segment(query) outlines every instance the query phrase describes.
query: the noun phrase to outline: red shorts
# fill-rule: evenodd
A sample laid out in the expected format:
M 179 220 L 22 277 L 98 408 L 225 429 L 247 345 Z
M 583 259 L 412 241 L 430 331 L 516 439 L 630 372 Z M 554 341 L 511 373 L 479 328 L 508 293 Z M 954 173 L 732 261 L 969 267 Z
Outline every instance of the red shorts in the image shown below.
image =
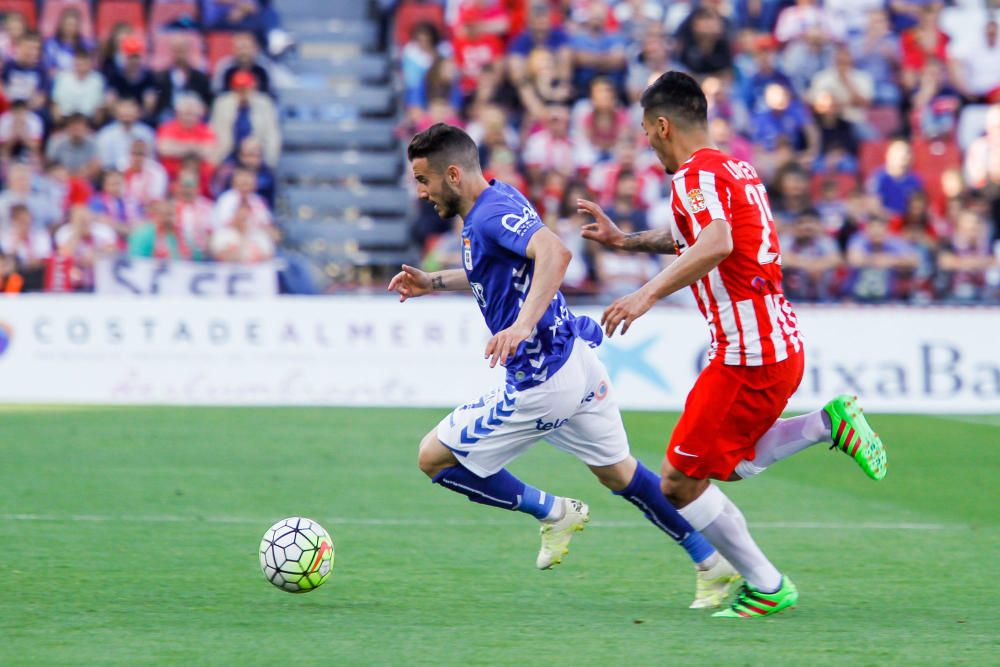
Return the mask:
M 728 480 L 742 459 L 754 460 L 756 443 L 781 415 L 789 399 L 801 382 L 804 369 L 804 353 L 800 352 L 779 363 L 761 366 L 728 366 L 718 362 L 711 363 L 702 371 L 687 398 L 684 410 L 672 434 L 667 451 L 667 459 L 675 469 L 692 478 Z

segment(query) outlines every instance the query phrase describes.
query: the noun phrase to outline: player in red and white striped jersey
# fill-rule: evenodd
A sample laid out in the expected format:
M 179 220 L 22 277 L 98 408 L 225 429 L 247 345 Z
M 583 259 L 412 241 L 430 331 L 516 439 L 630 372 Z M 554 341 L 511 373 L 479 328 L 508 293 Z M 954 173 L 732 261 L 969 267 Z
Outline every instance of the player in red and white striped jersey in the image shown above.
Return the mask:
M 684 73 L 666 72 L 642 94 L 643 126 L 653 149 L 668 173 L 673 174 L 671 228 L 624 235 L 594 202 L 579 200 L 579 209 L 594 216 L 595 222 L 583 228 L 583 236 L 616 249 L 677 254 L 679 258 L 636 292 L 617 300 L 605 311 L 602 323 L 610 337 L 620 326 L 622 334 L 658 300 L 690 285 L 711 335 L 710 360 L 689 394 L 682 415 L 670 439 L 662 470 L 662 492 L 680 511 L 739 571 L 747 582 L 730 608 L 715 615 L 733 617 L 767 616 L 794 605 L 798 596 L 795 586 L 770 563 L 750 536 L 743 514 L 710 479 L 734 481 L 758 474 L 771 464 L 819 442 L 833 443 L 855 458 L 868 475 L 879 480 L 885 475 L 885 454 L 880 441 L 849 397 L 838 397 L 813 413 L 784 420 L 778 419 L 803 377 L 804 351 L 794 311 L 783 295 L 780 248 L 766 190 L 753 166 L 714 149 L 708 137 L 706 98 L 697 83 Z

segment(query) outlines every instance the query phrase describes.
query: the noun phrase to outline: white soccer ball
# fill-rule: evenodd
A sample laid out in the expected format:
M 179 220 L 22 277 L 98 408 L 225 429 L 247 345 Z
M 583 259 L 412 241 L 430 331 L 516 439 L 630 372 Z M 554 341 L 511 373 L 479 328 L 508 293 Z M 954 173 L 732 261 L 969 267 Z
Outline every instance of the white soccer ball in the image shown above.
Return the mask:
M 316 522 L 308 518 L 290 517 L 274 524 L 265 534 L 260 545 L 260 565 L 265 576 L 270 583 L 287 592 L 298 593 L 310 592 L 326 581 L 332 572 L 335 557 L 333 542 L 326 530 Z

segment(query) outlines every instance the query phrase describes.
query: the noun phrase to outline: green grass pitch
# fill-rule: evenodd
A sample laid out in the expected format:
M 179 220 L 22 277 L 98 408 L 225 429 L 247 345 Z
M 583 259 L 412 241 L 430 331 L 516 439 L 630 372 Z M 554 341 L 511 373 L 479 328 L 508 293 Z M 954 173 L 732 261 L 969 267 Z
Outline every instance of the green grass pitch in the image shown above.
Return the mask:
M 445 411 L 329 409 L 9 408 L 0 408 L 0 665 L 421 665 L 887 665 L 997 664 L 1000 654 L 997 576 L 1000 532 L 1000 417 L 875 416 L 872 421 L 890 448 L 890 473 L 883 483 L 870 482 L 847 457 L 818 446 L 750 481 L 725 487 L 747 516 L 761 545 L 800 587 L 800 607 L 762 622 L 723 621 L 686 608 L 693 593 L 693 571 L 684 554 L 623 501 L 603 490 L 580 463 L 542 444 L 512 466 L 514 472 L 548 491 L 588 500 L 595 523 L 576 538 L 565 564 L 551 573 L 534 570 L 538 526 L 528 517 L 479 506 L 428 482 L 415 467 L 415 444 Z M 335 573 L 322 588 L 307 595 L 293 596 L 267 585 L 257 566 L 257 545 L 266 528 L 277 519 L 297 514 L 315 517 L 332 533 L 337 549 Z M 629 413 L 625 419 L 637 456 L 656 467 L 675 414 Z

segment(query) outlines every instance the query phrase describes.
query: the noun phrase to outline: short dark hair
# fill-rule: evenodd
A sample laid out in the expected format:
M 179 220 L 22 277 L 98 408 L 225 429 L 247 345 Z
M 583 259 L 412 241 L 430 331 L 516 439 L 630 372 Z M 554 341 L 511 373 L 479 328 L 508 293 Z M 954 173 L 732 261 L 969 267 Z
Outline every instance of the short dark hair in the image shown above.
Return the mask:
M 450 164 L 457 164 L 464 167 L 478 169 L 480 168 L 478 147 L 469 135 L 460 128 L 443 123 L 437 123 L 413 137 L 408 146 L 407 153 L 410 162 L 418 158 L 425 158 L 437 171 Z
M 640 103 L 645 113 L 656 112 L 682 125 L 707 125 L 707 98 L 699 85 L 690 75 L 677 71 L 668 71 L 647 87 L 641 96 Z

